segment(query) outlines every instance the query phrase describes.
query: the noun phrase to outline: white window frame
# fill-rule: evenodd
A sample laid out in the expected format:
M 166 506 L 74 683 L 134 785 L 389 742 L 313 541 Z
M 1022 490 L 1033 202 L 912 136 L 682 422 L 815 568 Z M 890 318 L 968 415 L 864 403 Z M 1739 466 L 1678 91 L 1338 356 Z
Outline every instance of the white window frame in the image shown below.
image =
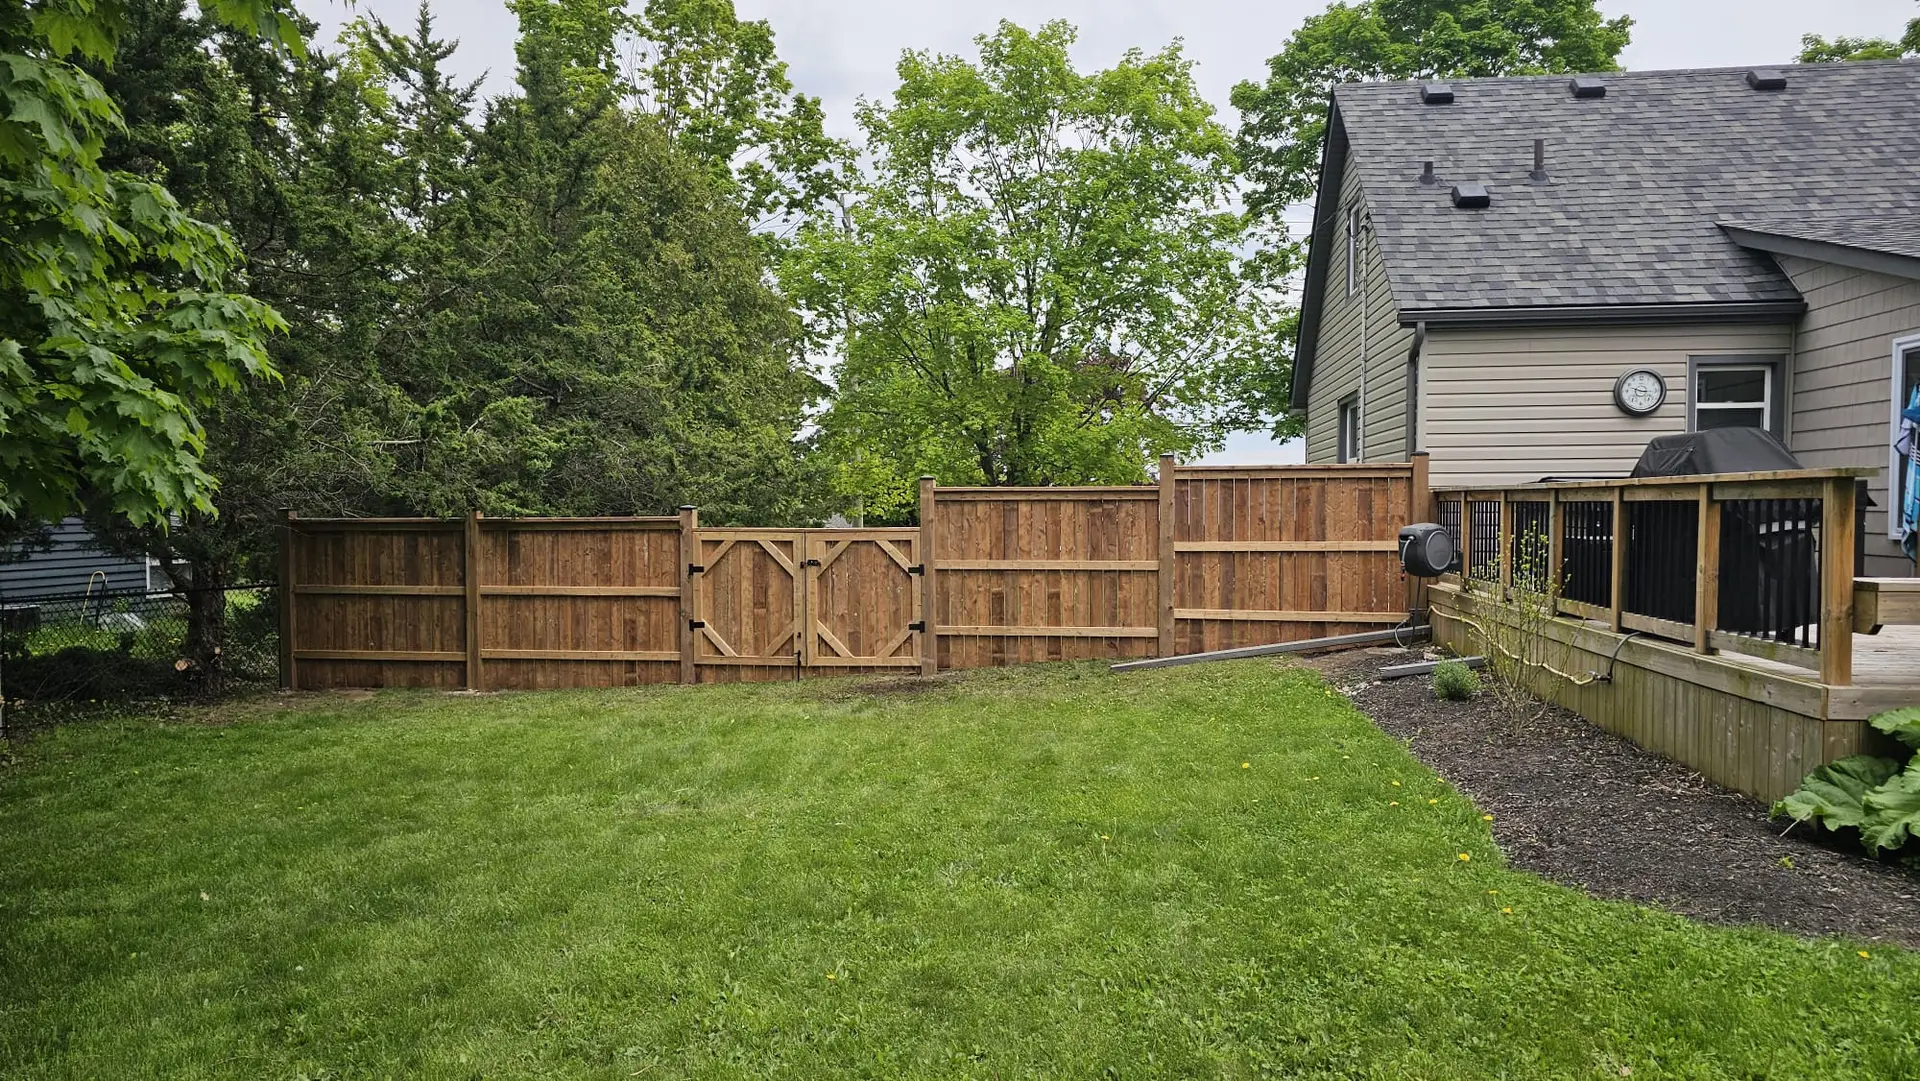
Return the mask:
M 1360 400 L 1356 393 L 1341 399 L 1337 405 L 1337 462 L 1344 464 L 1364 461 L 1363 436 Z
M 1762 429 L 1779 437 L 1780 433 L 1775 431 L 1774 395 L 1775 371 L 1771 364 L 1734 363 L 1719 364 L 1702 358 L 1695 364 L 1692 374 L 1694 385 L 1688 389 L 1694 418 L 1694 430 L 1702 430 L 1697 420 L 1701 410 L 1752 410 L 1756 402 L 1703 402 L 1698 395 L 1700 378 L 1709 372 L 1760 372 L 1763 376 L 1763 395 L 1758 405 L 1762 413 Z
M 1346 228 L 1346 296 L 1350 298 L 1358 291 L 1359 277 L 1361 214 L 1361 206 L 1357 203 L 1348 206 Z
M 1920 366 L 1920 332 L 1895 339 L 1891 342 L 1889 388 L 1890 416 L 1887 440 L 1889 469 L 1887 474 L 1888 514 L 1887 537 L 1896 542 L 1903 539 L 1900 529 L 1901 486 L 1905 463 L 1893 447 L 1900 430 L 1901 422 L 1904 365 Z

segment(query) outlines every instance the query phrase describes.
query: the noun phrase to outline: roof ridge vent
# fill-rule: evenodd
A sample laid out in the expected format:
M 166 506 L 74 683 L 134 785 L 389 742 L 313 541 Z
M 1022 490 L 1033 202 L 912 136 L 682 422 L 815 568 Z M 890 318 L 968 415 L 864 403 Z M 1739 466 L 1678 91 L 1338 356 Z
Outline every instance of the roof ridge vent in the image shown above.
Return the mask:
M 1453 206 L 1462 209 L 1482 209 L 1490 206 L 1490 193 L 1483 183 L 1475 181 L 1462 181 L 1451 189 L 1450 197 Z
M 1590 76 L 1576 76 L 1570 80 L 1569 86 L 1572 96 L 1576 99 L 1587 99 L 1604 97 L 1607 89 L 1605 82 L 1598 77 Z
M 1423 82 L 1420 87 L 1421 101 L 1426 105 L 1451 104 L 1454 100 L 1454 91 L 1448 82 Z
M 1778 69 L 1766 68 L 1756 68 L 1746 71 L 1745 80 L 1750 89 L 1761 91 L 1780 91 L 1786 88 L 1786 75 Z

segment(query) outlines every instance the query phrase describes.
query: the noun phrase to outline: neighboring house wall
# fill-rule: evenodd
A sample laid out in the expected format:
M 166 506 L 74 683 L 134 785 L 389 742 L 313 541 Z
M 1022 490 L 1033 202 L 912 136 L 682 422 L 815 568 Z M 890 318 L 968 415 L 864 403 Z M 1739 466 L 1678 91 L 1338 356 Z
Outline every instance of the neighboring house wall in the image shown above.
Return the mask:
M 0 562 L 0 600 L 10 602 L 85 592 L 92 581 L 94 591 L 143 591 L 150 588 L 149 569 L 144 561 L 128 559 L 99 550 L 91 533 L 75 518 L 67 518 L 52 527 L 51 548 L 33 549 L 23 559 Z M 95 572 L 103 573 L 105 579 L 95 578 Z M 152 579 L 156 584 L 161 578 L 156 573 Z M 5 553 L 15 557 L 18 551 Z
M 1350 155 L 1341 187 L 1342 201 L 1332 221 L 1321 226 L 1339 231 L 1330 250 L 1316 357 L 1309 389 L 1307 416 L 1307 461 L 1318 463 L 1335 462 L 1338 456 L 1338 421 L 1341 401 L 1362 393 L 1361 359 L 1363 342 L 1367 359 L 1362 418 L 1362 457 L 1369 461 L 1402 461 L 1407 459 L 1406 406 L 1406 364 L 1413 331 L 1399 325 L 1398 314 L 1378 248 L 1370 230 L 1362 230 L 1359 287 L 1348 296 L 1348 209 L 1364 199 L 1354 159 Z
M 1619 477 L 1628 474 L 1650 438 L 1687 430 L 1689 357 L 1789 354 L 1793 333 L 1785 326 L 1675 325 L 1663 326 L 1543 327 L 1516 329 L 1430 328 L 1421 355 L 1422 446 L 1429 451 L 1433 486 L 1523 483 L 1549 476 Z M 1663 406 L 1651 416 L 1637 419 L 1618 410 L 1612 392 L 1618 375 L 1634 368 L 1649 368 L 1661 373 L 1669 389 Z
M 1920 282 L 1796 257 L 1782 256 L 1777 260 L 1809 304 L 1798 335 L 1793 381 L 1791 450 L 1809 467 L 1868 466 L 1882 473 L 1868 482 L 1876 506 L 1868 515 L 1867 528 L 1868 575 L 1903 576 L 1914 574 L 1913 566 L 1888 538 L 1889 487 L 1888 450 L 1892 435 L 1891 392 L 1892 341 L 1920 333 Z

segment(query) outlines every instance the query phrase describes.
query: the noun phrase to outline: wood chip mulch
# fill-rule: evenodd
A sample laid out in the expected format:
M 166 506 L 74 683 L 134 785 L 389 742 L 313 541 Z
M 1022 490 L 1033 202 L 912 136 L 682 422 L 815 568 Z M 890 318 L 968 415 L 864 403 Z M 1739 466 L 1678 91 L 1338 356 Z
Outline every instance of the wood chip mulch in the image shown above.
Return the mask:
M 1547 706 L 1539 718 L 1512 718 L 1485 689 L 1468 703 L 1437 701 L 1425 676 L 1382 681 L 1374 675 L 1381 666 L 1428 659 L 1418 653 L 1379 649 L 1331 655 L 1311 662 L 1388 734 L 1407 742 L 1415 755 L 1494 816 L 1494 837 L 1513 865 L 1601 897 L 1646 903 L 1697 919 L 1724 924 L 1756 924 L 1803 935 L 1839 934 L 1920 948 L 1920 866 L 1867 859 L 1854 841 L 1796 826 L 1783 837 L 1784 822 L 1769 822 L 1764 805 L 1606 732 L 1569 711 Z

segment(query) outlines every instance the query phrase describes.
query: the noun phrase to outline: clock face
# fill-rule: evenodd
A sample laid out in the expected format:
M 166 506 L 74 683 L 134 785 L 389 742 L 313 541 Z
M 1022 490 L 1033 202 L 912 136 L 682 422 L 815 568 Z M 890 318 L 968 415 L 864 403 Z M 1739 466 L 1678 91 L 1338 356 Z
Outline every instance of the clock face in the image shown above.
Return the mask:
M 1647 369 L 1638 369 L 1624 374 L 1617 380 L 1614 392 L 1617 406 L 1629 414 L 1640 416 L 1651 414 L 1663 404 L 1666 393 L 1666 384 L 1658 373 Z

